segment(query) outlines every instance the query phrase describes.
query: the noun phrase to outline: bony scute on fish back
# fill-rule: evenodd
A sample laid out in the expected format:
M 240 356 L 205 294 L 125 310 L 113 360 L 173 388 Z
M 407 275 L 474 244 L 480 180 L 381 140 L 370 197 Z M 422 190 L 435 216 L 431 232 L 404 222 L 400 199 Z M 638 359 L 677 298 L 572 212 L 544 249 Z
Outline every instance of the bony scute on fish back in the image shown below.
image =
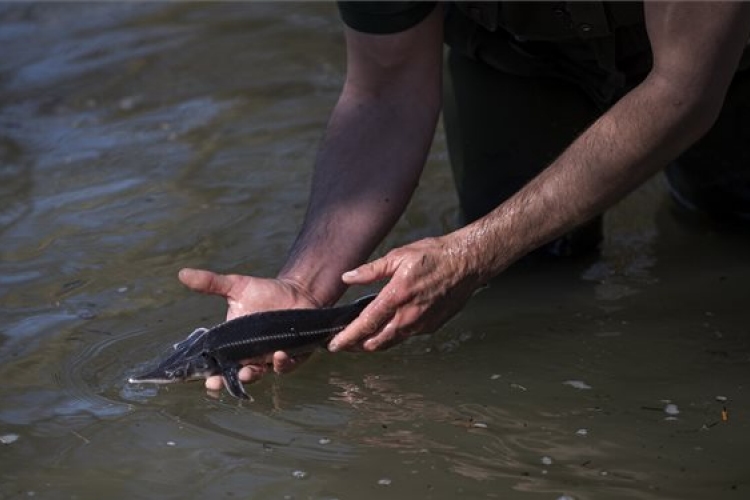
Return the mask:
M 207 378 L 214 375 L 221 375 L 228 392 L 233 396 L 244 399 L 249 399 L 239 378 L 242 360 L 259 358 L 280 350 L 298 353 L 311 351 L 327 342 L 337 333 L 351 323 L 374 298 L 374 293 L 346 305 L 319 309 L 294 309 L 260 312 L 232 319 L 208 329 L 198 328 L 184 340 L 173 345 L 166 355 L 154 369 L 129 379 L 129 383 L 153 383 L 162 384 Z

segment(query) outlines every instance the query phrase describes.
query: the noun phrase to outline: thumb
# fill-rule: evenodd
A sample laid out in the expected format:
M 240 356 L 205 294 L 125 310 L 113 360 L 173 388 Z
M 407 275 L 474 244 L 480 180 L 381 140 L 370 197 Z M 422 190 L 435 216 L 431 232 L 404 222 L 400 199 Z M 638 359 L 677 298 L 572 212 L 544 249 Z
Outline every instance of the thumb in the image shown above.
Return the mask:
M 387 255 L 368 263 L 364 264 L 353 270 L 345 272 L 342 276 L 342 280 L 347 284 L 351 285 L 356 284 L 367 284 L 388 278 L 394 274 L 397 266 L 397 260 L 389 255 Z
M 186 268 L 179 270 L 178 277 L 182 284 L 194 291 L 202 293 L 218 295 L 225 297 L 229 295 L 232 288 L 232 281 L 230 277 L 205 270 Z

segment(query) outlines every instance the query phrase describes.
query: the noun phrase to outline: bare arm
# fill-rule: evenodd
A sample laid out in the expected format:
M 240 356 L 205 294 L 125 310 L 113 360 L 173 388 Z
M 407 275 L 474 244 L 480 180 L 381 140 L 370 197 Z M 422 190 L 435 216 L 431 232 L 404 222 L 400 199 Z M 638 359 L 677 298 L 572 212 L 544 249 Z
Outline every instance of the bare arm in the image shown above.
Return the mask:
M 624 97 L 589 128 L 551 165 L 513 197 L 480 220 L 444 237 L 426 240 L 401 248 L 344 276 L 349 284 L 366 283 L 382 279 L 391 279 L 379 296 L 352 325 L 334 339 L 332 347 L 343 348 L 362 341 L 367 350 L 381 349 L 410 335 L 434 329 L 450 317 L 466 300 L 477 286 L 501 272 L 516 260 L 535 248 L 561 235 L 609 207 L 676 157 L 710 128 L 717 116 L 750 30 L 750 4 L 742 2 L 647 2 L 644 8 L 654 59 L 653 69 L 643 82 Z
M 180 272 L 180 280 L 192 290 L 226 297 L 228 305 L 227 319 L 258 311 L 283 308 L 318 307 L 334 303 L 346 288 L 340 277 L 342 272 L 363 263 L 402 213 L 417 183 L 433 137 L 440 108 L 442 64 L 442 13 L 439 5 L 425 20 L 407 31 L 392 35 L 369 35 L 347 30 L 347 73 L 344 87 L 330 119 L 316 162 L 310 200 L 302 229 L 277 280 L 238 275 L 222 275 L 203 270 L 185 269 Z M 271 361 L 276 372 L 289 372 L 298 361 L 282 352 L 275 352 Z M 240 379 L 245 382 L 258 379 L 268 367 L 255 361 L 241 369 Z M 221 389 L 221 377 L 210 377 L 205 384 L 208 389 Z
M 310 200 L 302 229 L 279 276 L 283 280 L 294 282 L 309 293 L 313 301 L 320 305 L 332 304 L 345 290 L 341 277 L 342 272 L 363 263 L 402 214 L 416 186 L 432 141 L 440 108 L 442 63 L 442 11 L 439 6 L 423 22 L 407 31 L 392 35 L 368 35 L 346 29 L 347 55 L 347 73 L 344 88 L 332 114 L 315 166 Z
M 606 209 L 665 166 L 706 132 L 715 121 L 750 31 L 750 4 L 737 2 L 646 2 L 645 7 L 646 21 L 654 58 L 653 68 L 645 80 L 616 104 L 575 141 L 553 164 L 510 200 L 482 220 L 456 234 L 457 241 L 483 243 L 468 250 L 479 274 L 495 275 L 525 253 L 558 236 Z M 483 254 L 475 250 L 486 245 L 496 250 Z

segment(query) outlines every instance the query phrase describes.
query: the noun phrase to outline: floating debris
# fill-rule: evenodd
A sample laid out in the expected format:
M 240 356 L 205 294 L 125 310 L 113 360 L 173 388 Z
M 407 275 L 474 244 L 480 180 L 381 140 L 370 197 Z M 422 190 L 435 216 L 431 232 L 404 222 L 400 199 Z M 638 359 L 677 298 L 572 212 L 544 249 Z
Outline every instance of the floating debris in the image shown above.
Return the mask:
M 322 445 L 326 445 L 331 443 L 331 439 L 327 438 L 320 438 L 318 442 Z
M 563 495 L 557 498 L 559 499 L 556 500 L 575 500 L 575 498 L 571 496 L 567 495 Z
M 583 436 L 584 437 L 588 435 L 588 430 L 584 428 L 581 428 L 577 430 L 575 434 L 579 436 Z
M 579 380 L 568 380 L 564 382 L 563 381 L 563 385 L 567 385 L 580 390 L 587 390 L 592 389 L 592 387 L 583 381 Z
M 118 288 L 117 291 L 119 293 L 123 293 L 127 292 L 128 288 L 125 286 Z
M 128 96 L 121 99 L 118 104 L 119 109 L 123 111 L 130 111 L 134 109 L 141 99 L 140 97 L 136 96 Z
M 167 440 L 166 445 L 172 447 L 176 446 L 176 442 L 172 441 L 168 441 Z
M 489 378 L 492 380 L 496 380 L 501 378 L 501 375 L 499 374 L 494 374 Z
M 474 422 L 471 426 L 477 428 L 481 428 L 485 429 L 489 427 L 488 426 L 486 423 L 480 422 Z
M 0 443 L 7 445 L 11 444 L 18 440 L 20 436 L 16 434 L 8 434 L 0 436 Z
M 552 465 L 553 461 L 551 457 L 547 456 L 543 456 L 541 459 L 541 463 L 544 465 Z
M 680 411 L 677 405 L 672 403 L 668 403 L 664 408 L 664 412 L 671 416 L 677 415 L 681 412 Z
M 383 478 L 379 479 L 377 484 L 381 486 L 390 486 L 392 482 L 392 480 L 388 478 Z
M 308 473 L 304 471 L 300 470 L 296 470 L 292 472 L 292 476 L 296 479 L 304 479 L 308 477 Z
M 88 320 L 93 319 L 97 316 L 95 312 L 89 309 L 81 309 L 81 310 L 77 312 L 77 316 L 81 319 L 83 319 Z
M 513 389 L 515 389 L 523 391 L 527 391 L 528 389 L 525 387 L 519 384 L 515 383 L 511 383 L 510 386 Z
M 715 397 L 716 401 L 723 402 L 725 402 L 729 399 L 725 396 L 719 396 L 721 395 Z

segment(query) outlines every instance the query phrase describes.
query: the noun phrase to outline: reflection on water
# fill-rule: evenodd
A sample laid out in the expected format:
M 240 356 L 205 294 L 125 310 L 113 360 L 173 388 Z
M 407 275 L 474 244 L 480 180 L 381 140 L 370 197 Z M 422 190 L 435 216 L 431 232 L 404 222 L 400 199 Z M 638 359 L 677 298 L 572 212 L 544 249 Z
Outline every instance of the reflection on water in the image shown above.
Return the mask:
M 293 238 L 304 209 L 310 165 L 343 76 L 343 44 L 335 5 L 320 3 L 156 3 L 0 4 L 0 327 L 0 498 L 115 498 L 383 498 L 735 498 L 750 489 L 747 481 L 749 337 L 746 304 L 748 235 L 696 224 L 670 210 L 658 178 L 608 213 L 602 256 L 562 267 L 549 265 L 509 272 L 472 301 L 465 312 L 434 336 L 414 339 L 395 350 L 377 355 L 318 354 L 292 377 L 269 377 L 249 389 L 253 403 L 206 395 L 199 383 L 155 387 L 126 384 L 128 376 L 196 327 L 216 323 L 224 314 L 222 301 L 190 294 L 178 286 L 174 275 L 183 265 L 272 276 Z M 382 249 L 450 229 L 456 213 L 444 143 L 439 135 L 414 202 Z M 564 384 L 584 380 L 589 391 Z M 680 408 L 675 416 L 663 411 L 670 403 Z

